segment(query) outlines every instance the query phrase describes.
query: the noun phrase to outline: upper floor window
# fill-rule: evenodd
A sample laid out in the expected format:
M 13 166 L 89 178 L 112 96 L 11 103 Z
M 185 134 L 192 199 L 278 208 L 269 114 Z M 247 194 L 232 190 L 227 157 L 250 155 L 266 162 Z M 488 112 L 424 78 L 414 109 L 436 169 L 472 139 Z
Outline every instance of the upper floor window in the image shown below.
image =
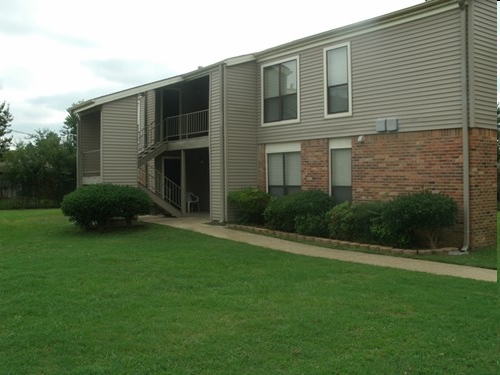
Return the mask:
M 270 123 L 289 120 L 294 120 L 298 119 L 298 59 L 291 60 L 263 67 L 263 115 L 264 123 Z
M 348 43 L 331 48 L 325 49 L 326 85 L 325 100 L 326 104 L 325 109 L 325 117 L 332 117 L 336 115 L 350 115 L 352 111 L 350 68 L 350 46 Z

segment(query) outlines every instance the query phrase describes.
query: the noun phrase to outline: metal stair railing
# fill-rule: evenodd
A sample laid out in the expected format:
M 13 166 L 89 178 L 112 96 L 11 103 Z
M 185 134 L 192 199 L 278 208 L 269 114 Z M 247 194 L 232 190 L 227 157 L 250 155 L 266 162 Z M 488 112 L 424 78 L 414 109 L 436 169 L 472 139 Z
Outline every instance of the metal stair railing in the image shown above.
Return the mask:
M 155 170 L 154 173 L 148 173 L 145 167 L 141 167 L 140 170 L 139 184 L 153 194 L 169 204 L 180 210 L 181 210 L 181 187 L 177 184 L 165 176 L 162 172 Z
M 149 150 L 154 149 L 155 145 L 159 143 L 156 139 L 155 135 L 157 132 L 158 124 L 154 121 L 148 124 L 143 128 L 139 130 L 138 135 L 138 154 L 140 155 L 148 152 Z

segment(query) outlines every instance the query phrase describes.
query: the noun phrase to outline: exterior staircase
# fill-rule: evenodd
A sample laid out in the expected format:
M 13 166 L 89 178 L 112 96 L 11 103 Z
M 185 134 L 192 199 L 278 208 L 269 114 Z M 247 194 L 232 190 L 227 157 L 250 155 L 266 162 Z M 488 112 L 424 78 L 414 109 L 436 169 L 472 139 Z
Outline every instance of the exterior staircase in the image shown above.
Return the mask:
M 141 177 L 139 178 L 138 185 L 141 189 L 145 191 L 159 207 L 175 217 L 183 217 L 182 206 L 182 196 L 181 187 L 163 175 L 163 173 L 156 171 L 152 174 L 148 174 L 144 166 L 141 170 Z
M 182 196 L 182 187 L 176 184 L 159 171 L 155 171 L 149 172 L 147 163 L 163 153 L 169 150 L 170 145 L 177 141 L 189 141 L 193 148 L 196 144 L 195 139 L 201 140 L 208 135 L 208 109 L 171 117 L 167 118 L 161 122 L 151 122 L 139 131 L 138 140 L 138 167 L 140 172 L 138 184 L 153 200 L 157 205 L 175 217 L 183 216 L 182 202 L 185 202 L 185 197 Z M 189 149 L 189 144 L 183 146 Z

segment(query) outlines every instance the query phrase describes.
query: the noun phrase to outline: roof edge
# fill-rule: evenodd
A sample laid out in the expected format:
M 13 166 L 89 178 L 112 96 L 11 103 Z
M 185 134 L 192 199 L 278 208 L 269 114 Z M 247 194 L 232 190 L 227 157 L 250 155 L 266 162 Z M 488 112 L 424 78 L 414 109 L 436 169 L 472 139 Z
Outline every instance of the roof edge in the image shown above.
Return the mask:
M 306 46 L 312 42 L 319 43 L 334 38 L 339 38 L 349 34 L 362 32 L 376 26 L 387 24 L 404 20 L 411 16 L 423 16 L 428 13 L 454 4 L 458 7 L 459 2 L 464 0 L 427 0 L 419 4 L 365 20 L 360 21 L 350 24 L 302 38 L 264 50 L 254 54 L 257 59 L 261 59 L 271 55 L 289 50 L 294 50 Z

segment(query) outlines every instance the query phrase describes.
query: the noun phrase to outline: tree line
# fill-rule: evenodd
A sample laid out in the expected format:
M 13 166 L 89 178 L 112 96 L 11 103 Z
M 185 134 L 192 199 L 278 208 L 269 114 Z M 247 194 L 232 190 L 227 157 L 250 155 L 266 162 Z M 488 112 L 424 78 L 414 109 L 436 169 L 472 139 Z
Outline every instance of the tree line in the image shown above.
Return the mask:
M 76 189 L 76 137 L 77 117 L 71 114 L 67 115 L 59 132 L 55 132 L 48 129 L 40 129 L 23 141 L 13 142 L 11 125 L 14 119 L 8 104 L 4 101 L 0 105 L 0 189 L 4 189 L 8 186 L 15 187 L 19 198 L 41 200 L 49 200 L 59 203 L 65 195 Z

